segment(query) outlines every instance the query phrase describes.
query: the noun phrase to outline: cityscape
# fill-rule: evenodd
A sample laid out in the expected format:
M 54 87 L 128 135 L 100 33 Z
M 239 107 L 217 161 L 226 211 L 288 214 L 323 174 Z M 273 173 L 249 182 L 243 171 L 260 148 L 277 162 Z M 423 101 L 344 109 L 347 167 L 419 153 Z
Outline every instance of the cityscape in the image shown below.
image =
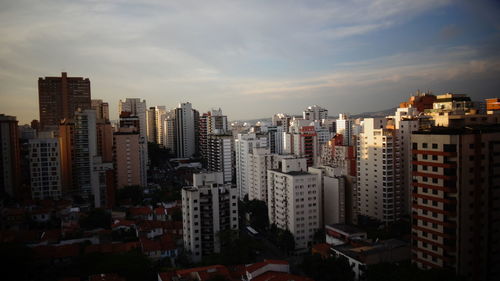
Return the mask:
M 281 12 L 276 4 L 248 3 L 181 4 L 148 2 L 141 3 L 47 2 L 47 6 L 21 2 L 14 4 L 1 3 L 6 28 L 1 28 L 0 71 L 0 248 L 2 280 L 119 281 L 285 281 L 500 280 L 500 137 L 499 54 L 500 22 L 493 15 L 500 10 L 499 4 L 483 1 L 473 4 L 450 1 L 378 1 L 358 3 L 289 3 Z M 85 55 L 65 56 L 89 33 L 67 34 L 71 26 L 98 36 L 84 48 L 112 47 L 125 33 L 135 37 L 153 22 L 170 34 L 183 51 L 168 49 L 176 44 L 158 39 L 157 45 L 124 46 L 106 54 L 121 61 L 104 81 L 109 57 L 89 56 L 96 68 L 89 68 Z M 378 48 L 397 38 L 406 38 L 399 25 L 426 39 L 431 30 L 443 25 L 439 41 L 429 40 L 428 46 Z M 27 31 L 34 22 L 20 23 L 20 19 L 34 19 L 43 26 L 54 27 L 62 46 L 44 49 L 45 32 L 28 40 Z M 125 64 L 137 48 L 157 55 L 161 45 L 173 55 L 144 61 L 134 57 L 137 68 Z M 283 19 L 295 36 L 306 36 L 297 42 L 285 35 L 271 39 L 268 32 L 283 32 L 283 25 L 265 26 Z M 198 15 L 207 22 L 193 35 L 185 17 Z M 256 45 L 211 51 L 225 40 L 237 45 L 251 38 Z M 150 80 L 162 62 L 172 74 L 171 79 Z M 64 10 L 63 20 L 72 14 L 74 21 L 63 28 L 52 14 Z M 34 64 L 20 68 L 22 52 L 29 52 Z M 15 47 L 22 36 L 35 45 Z M 185 37 L 170 28 L 171 23 L 186 31 Z M 47 63 L 43 54 L 62 52 Z M 307 20 L 301 28 L 288 16 Z M 212 55 L 202 63 L 190 55 Z M 346 51 L 359 52 L 359 60 L 352 60 Z M 301 52 L 314 44 L 316 50 L 306 56 Z M 334 59 L 332 47 L 341 54 L 344 59 Z M 328 73 L 327 64 L 331 60 L 336 72 Z M 360 13 L 367 13 L 365 21 L 353 18 Z M 233 33 L 231 19 L 242 31 Z M 407 56 L 412 48 L 426 51 Z M 202 50 L 195 44 L 213 42 Z M 304 45 L 282 49 L 290 42 Z M 173 18 L 164 22 L 161 12 Z M 97 21 L 103 30 L 93 30 Z M 417 18 L 428 19 L 427 27 Z

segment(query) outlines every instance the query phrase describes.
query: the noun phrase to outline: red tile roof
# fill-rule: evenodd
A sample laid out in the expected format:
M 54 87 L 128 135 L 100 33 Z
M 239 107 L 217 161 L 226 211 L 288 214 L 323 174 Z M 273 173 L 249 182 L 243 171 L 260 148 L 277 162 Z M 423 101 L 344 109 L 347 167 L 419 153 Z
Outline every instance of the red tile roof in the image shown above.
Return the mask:
M 133 207 L 128 209 L 129 214 L 132 216 L 149 215 L 153 213 L 153 211 L 148 207 Z
M 112 223 L 112 228 L 121 227 L 121 226 L 128 227 L 135 226 L 135 221 L 129 220 L 115 220 L 113 224 Z
M 85 253 L 92 253 L 96 252 L 105 253 L 122 253 L 130 251 L 134 249 L 140 248 L 140 246 L 139 242 L 128 242 L 124 243 L 102 244 L 88 245 L 85 249 Z
M 162 207 L 157 207 L 159 208 L 155 208 L 154 211 L 156 215 L 165 215 L 166 213 L 166 208 Z
M 169 237 L 164 235 L 158 240 L 152 240 L 144 238 L 140 240 L 140 242 L 142 246 L 143 252 L 160 251 L 172 250 L 176 249 L 176 246 L 174 241 Z
M 180 270 L 176 271 L 177 276 L 186 278 L 192 275 L 193 274 L 197 274 L 200 278 L 201 281 L 204 281 L 209 279 L 217 275 L 221 275 L 225 277 L 229 280 L 233 280 L 233 279 L 230 274 L 228 269 L 225 266 L 221 265 L 214 265 L 210 266 L 202 267 Z
M 288 262 L 283 260 L 265 260 L 262 262 L 260 262 L 252 264 L 246 267 L 246 271 L 250 272 L 251 273 L 257 270 L 270 264 L 275 264 L 288 265 Z

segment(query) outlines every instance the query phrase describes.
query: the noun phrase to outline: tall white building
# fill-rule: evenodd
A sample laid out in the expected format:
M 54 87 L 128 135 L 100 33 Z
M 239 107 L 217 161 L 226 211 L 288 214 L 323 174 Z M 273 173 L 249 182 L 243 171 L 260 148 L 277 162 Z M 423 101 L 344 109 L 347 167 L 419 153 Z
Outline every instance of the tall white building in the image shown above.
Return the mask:
M 310 106 L 303 111 L 303 119 L 307 120 L 316 121 L 320 121 L 328 118 L 328 110 L 321 107 L 317 105 L 312 105 L 314 106 Z
M 183 241 L 185 249 L 188 250 L 193 262 L 197 262 L 201 261 L 202 256 L 220 252 L 222 242 L 218 233 L 225 231 L 238 230 L 238 203 L 237 190 L 229 184 L 223 184 L 223 176 L 221 172 L 210 172 L 208 173 L 193 174 L 193 186 L 183 187 L 182 192 Z
M 164 122 L 166 118 L 167 111 L 165 106 L 156 106 L 154 110 L 155 125 L 156 137 L 155 135 L 156 140 L 156 144 L 157 143 L 164 146 L 165 140 L 166 131 L 165 130 Z
M 175 133 L 176 139 L 176 150 L 177 157 L 193 157 L 195 154 L 197 145 L 195 132 L 196 130 L 195 125 L 195 110 L 193 110 L 191 103 L 188 102 L 184 103 L 180 103 L 175 110 L 175 119 L 176 129 Z
M 236 181 L 240 199 L 242 199 L 248 194 L 249 186 L 250 171 L 249 167 L 250 163 L 250 159 L 249 155 L 252 154 L 255 148 L 267 148 L 267 138 L 262 135 L 257 135 L 254 133 L 250 133 L 246 134 L 239 134 L 235 140 L 235 151 L 236 173 Z
M 297 251 L 305 250 L 312 244 L 314 234 L 318 229 L 324 227 L 320 225 L 321 219 L 321 193 L 319 175 L 307 173 L 307 160 L 303 158 L 299 159 L 284 159 L 282 160 L 280 169 L 268 170 L 268 210 L 270 223 L 275 224 L 278 228 L 291 231 L 295 239 L 295 247 Z
M 267 202 L 268 197 L 267 192 L 267 170 L 272 169 L 279 169 L 281 164 L 281 160 L 286 159 L 291 159 L 298 158 L 294 155 L 282 155 L 271 153 L 269 148 L 265 147 L 261 148 L 254 148 L 252 152 L 248 156 L 248 171 L 249 169 L 248 178 L 248 200 L 258 200 L 262 201 Z
M 336 133 L 338 134 L 342 134 L 344 138 L 344 145 L 350 146 L 354 144 L 353 141 L 353 120 L 349 118 L 348 114 L 344 113 L 341 113 L 336 121 Z
M 358 168 L 358 210 L 361 215 L 375 219 L 385 223 L 390 223 L 400 219 L 401 215 L 406 211 L 404 208 L 405 196 L 403 184 L 401 180 L 401 159 L 399 154 L 399 150 L 396 130 L 393 129 L 393 124 L 388 123 L 388 119 L 384 118 L 368 118 L 364 120 L 363 131 L 360 135 L 358 142 L 357 166 Z
M 340 169 L 328 166 L 321 166 L 317 167 L 309 167 L 308 172 L 319 175 L 320 184 L 322 197 L 320 209 L 322 213 L 321 225 L 338 224 L 345 224 L 347 212 L 346 207 L 349 199 L 346 195 L 345 176 L 342 175 Z
M 155 107 L 151 107 L 147 110 L 146 114 L 147 124 L 147 136 L 148 142 L 150 142 L 154 143 L 158 140 L 156 140 L 157 130 L 155 114 Z
M 60 199 L 62 195 L 61 180 L 60 154 L 60 148 L 59 139 L 54 137 L 55 138 L 35 138 L 29 140 L 29 154 L 30 164 L 31 186 L 31 190 L 32 198 L 36 200 L 51 199 L 56 200 Z
M 119 113 L 124 112 L 129 112 L 133 116 L 137 116 L 139 119 L 139 132 L 141 148 L 141 181 L 142 185 L 147 186 L 147 174 L 148 152 L 148 141 L 147 112 L 146 101 L 139 98 L 126 98 L 125 102 L 121 100 L 119 102 Z
M 163 147 L 170 150 L 172 154 L 176 154 L 176 144 L 175 146 L 176 140 L 176 127 L 175 110 L 171 110 L 166 112 L 165 117 L 163 120 L 163 133 L 164 135 L 163 140 L 163 144 L 162 142 Z
M 412 147 L 411 142 L 412 132 L 419 130 L 420 120 L 417 109 L 412 107 L 407 108 L 398 108 L 394 117 L 394 126 L 396 130 L 397 139 L 396 137 L 397 145 L 396 152 L 399 152 L 400 161 L 399 162 L 401 166 L 401 182 L 404 193 L 404 210 L 407 214 L 411 213 L 411 201 L 412 179 Z

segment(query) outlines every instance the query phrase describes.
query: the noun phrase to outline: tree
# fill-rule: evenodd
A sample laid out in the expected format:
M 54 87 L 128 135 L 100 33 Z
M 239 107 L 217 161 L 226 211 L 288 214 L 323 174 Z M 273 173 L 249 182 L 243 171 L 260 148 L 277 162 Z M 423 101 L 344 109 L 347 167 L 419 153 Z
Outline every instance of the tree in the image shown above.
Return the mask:
M 314 243 L 325 243 L 326 237 L 325 230 L 324 228 L 320 228 L 315 232 L 313 237 Z
M 135 205 L 138 205 L 142 203 L 144 199 L 143 190 L 142 186 L 132 185 L 130 186 L 126 186 L 121 189 L 118 190 L 117 194 L 117 198 L 119 202 L 122 201 L 128 201 Z
M 87 216 L 83 216 L 80 220 L 80 226 L 85 229 L 89 230 L 97 228 L 101 228 L 110 229 L 111 225 L 111 215 L 103 209 L 95 209 L 86 214 L 88 215 Z
M 288 230 L 280 230 L 278 233 L 278 247 L 288 254 L 292 253 L 295 249 L 295 240 L 293 234 Z
M 245 208 L 245 212 L 250 214 L 250 225 L 260 230 L 266 230 L 269 225 L 268 211 L 266 203 L 264 201 L 256 200 L 252 200 L 245 203 L 244 202 Z

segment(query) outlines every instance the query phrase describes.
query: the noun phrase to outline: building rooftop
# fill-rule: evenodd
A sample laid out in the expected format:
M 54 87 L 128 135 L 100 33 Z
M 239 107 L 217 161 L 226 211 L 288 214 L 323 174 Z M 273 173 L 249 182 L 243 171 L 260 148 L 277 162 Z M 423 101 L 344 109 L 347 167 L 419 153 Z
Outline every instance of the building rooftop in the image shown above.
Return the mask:
M 327 228 L 331 228 L 337 230 L 338 230 L 347 234 L 351 235 L 353 234 L 364 233 L 366 232 L 354 226 L 349 225 L 345 224 L 331 224 L 326 226 Z
M 339 251 L 348 256 L 357 260 L 364 261 L 367 256 L 379 254 L 396 248 L 405 247 L 409 247 L 408 243 L 397 239 L 389 239 L 386 240 L 367 245 L 363 246 L 355 246 L 350 244 L 346 244 L 332 247 L 338 251 Z
M 269 170 L 283 174 L 295 176 L 306 175 L 314 175 L 306 171 L 295 171 L 283 172 L 282 170 L 278 169 L 269 169 Z
M 486 124 L 482 125 L 468 125 L 464 127 L 460 128 L 450 127 L 433 127 L 426 129 L 412 132 L 413 134 L 420 135 L 455 135 L 466 134 L 487 133 L 491 133 L 500 132 L 500 124 Z

